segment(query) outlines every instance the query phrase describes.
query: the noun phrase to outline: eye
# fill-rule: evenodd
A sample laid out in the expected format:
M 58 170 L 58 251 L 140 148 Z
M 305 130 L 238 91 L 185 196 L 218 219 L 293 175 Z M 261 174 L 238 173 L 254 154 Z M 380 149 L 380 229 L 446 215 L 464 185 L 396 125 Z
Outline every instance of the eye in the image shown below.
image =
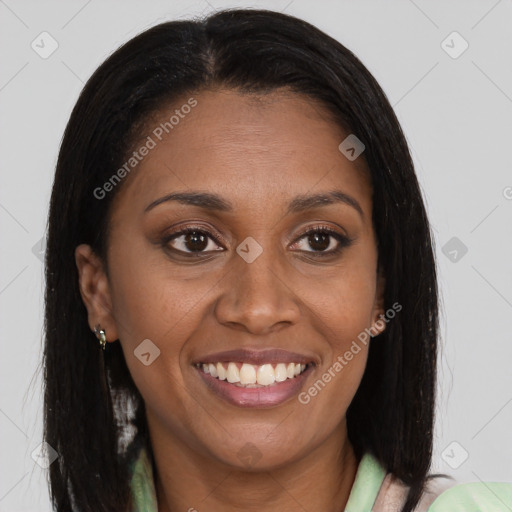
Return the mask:
M 199 255 L 225 250 L 217 239 L 218 238 L 202 227 L 193 226 L 189 226 L 168 235 L 161 242 L 162 246 L 176 253 L 180 253 L 184 255 Z M 339 253 L 343 249 L 351 244 L 353 240 L 329 227 L 325 226 L 317 226 L 306 231 L 296 239 L 292 247 L 304 252 L 313 253 L 316 257 L 331 256 Z
M 191 226 L 171 234 L 165 237 L 162 241 L 162 245 L 166 247 L 170 247 L 173 251 L 188 254 L 199 254 L 213 251 L 224 250 L 219 244 L 214 236 L 203 228 L 200 228 Z
M 293 245 L 300 250 L 306 252 L 313 253 L 317 256 L 327 256 L 337 254 L 343 249 L 351 244 L 353 240 L 341 233 L 339 233 L 333 229 L 326 226 L 317 226 L 302 234 Z M 308 247 L 313 250 L 307 250 Z

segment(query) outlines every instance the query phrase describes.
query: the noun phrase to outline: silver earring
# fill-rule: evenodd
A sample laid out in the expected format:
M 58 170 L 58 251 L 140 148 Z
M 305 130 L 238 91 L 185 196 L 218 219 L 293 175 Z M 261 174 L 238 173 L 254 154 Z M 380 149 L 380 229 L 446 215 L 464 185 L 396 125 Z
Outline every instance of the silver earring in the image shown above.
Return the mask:
M 105 330 L 101 329 L 99 324 L 95 326 L 94 332 L 97 338 L 102 349 L 105 350 L 107 340 L 106 339 Z

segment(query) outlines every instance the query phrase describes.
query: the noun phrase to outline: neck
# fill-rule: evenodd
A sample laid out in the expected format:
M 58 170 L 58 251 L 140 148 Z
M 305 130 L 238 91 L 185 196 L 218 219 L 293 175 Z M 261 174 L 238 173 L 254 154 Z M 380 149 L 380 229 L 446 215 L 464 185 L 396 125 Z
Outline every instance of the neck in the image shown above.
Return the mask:
M 159 512 L 191 511 L 228 512 L 243 510 L 249 512 L 312 510 L 320 510 L 328 512 L 339 512 L 344 510 L 353 484 L 359 463 L 346 435 L 346 423 L 342 424 L 329 438 L 304 457 L 274 469 L 258 471 L 250 471 L 226 465 L 214 459 L 188 449 L 183 443 L 164 441 L 154 429 L 151 436 L 156 468 L 155 483 Z

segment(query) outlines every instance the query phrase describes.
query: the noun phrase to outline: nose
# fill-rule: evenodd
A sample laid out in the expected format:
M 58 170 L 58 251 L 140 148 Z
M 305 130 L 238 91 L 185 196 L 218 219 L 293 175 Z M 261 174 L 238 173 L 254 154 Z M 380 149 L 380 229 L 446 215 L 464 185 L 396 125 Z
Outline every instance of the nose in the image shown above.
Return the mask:
M 288 326 L 296 324 L 299 320 L 300 315 L 299 298 L 294 291 L 294 285 L 286 278 L 287 274 L 278 262 L 276 255 L 269 250 L 263 250 L 260 256 L 250 263 L 237 255 L 233 263 L 234 267 L 227 277 L 224 291 L 216 304 L 215 312 L 217 320 L 222 324 L 257 335 L 264 335 Z

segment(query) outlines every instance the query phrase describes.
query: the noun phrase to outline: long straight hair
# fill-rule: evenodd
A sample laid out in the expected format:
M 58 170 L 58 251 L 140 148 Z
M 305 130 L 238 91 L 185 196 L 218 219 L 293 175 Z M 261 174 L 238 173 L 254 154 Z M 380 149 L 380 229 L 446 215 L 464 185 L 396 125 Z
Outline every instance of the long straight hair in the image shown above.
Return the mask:
M 130 510 L 130 466 L 136 453 L 134 446 L 145 446 L 152 458 L 143 400 L 131 377 L 118 342 L 108 344 L 104 355 L 88 325 L 87 311 L 81 299 L 73 250 L 81 243 L 89 244 L 105 263 L 111 205 L 122 183 L 99 201 L 93 193 L 122 165 L 150 116 L 187 93 L 220 86 L 245 92 L 264 93 L 284 88 L 322 103 L 346 132 L 355 134 L 365 145 L 363 157 L 370 171 L 373 188 L 373 224 L 377 239 L 379 265 L 386 279 L 385 308 L 398 302 L 403 308 L 371 344 L 364 376 L 347 413 L 348 436 L 359 459 L 366 451 L 372 453 L 385 467 L 410 487 L 403 512 L 411 512 L 422 494 L 431 462 L 434 418 L 438 309 L 436 273 L 430 229 L 413 164 L 401 127 L 384 92 L 367 69 L 350 50 L 315 27 L 292 16 L 265 10 L 226 10 L 200 20 L 167 22 L 152 27 L 124 44 L 105 60 L 86 83 L 68 121 L 60 148 L 50 203 L 45 267 L 44 438 L 60 455 L 49 468 L 51 501 L 57 511 L 101 512 Z M 132 427 L 136 441 L 125 450 L 122 441 Z

